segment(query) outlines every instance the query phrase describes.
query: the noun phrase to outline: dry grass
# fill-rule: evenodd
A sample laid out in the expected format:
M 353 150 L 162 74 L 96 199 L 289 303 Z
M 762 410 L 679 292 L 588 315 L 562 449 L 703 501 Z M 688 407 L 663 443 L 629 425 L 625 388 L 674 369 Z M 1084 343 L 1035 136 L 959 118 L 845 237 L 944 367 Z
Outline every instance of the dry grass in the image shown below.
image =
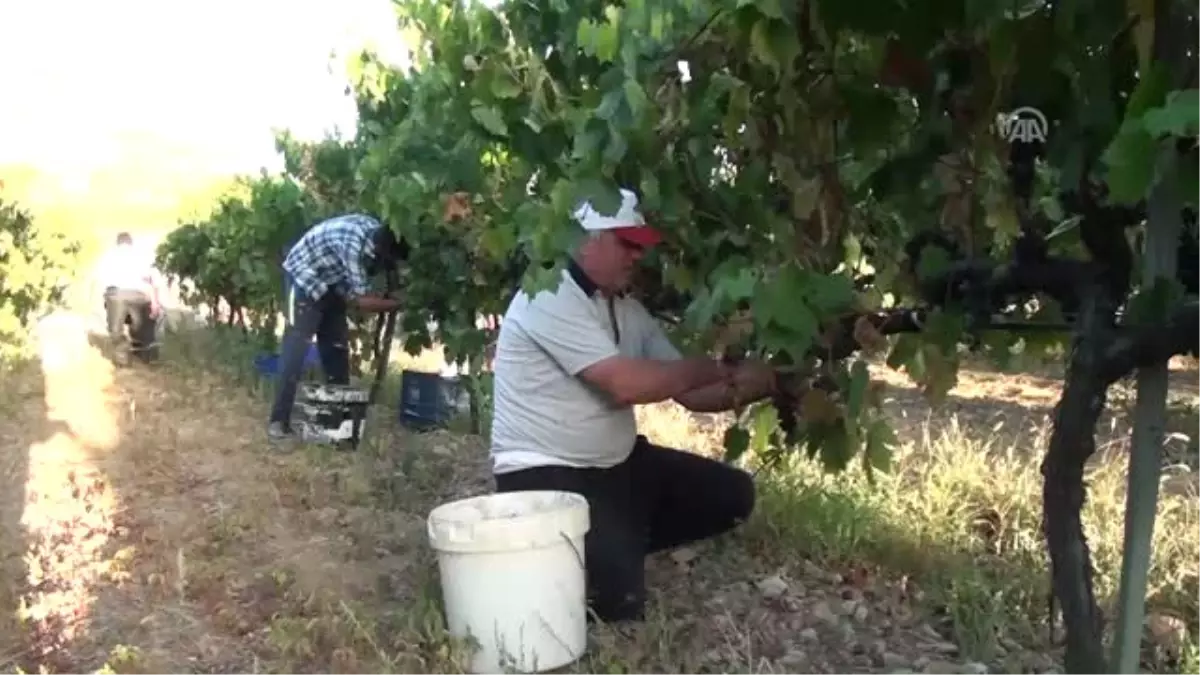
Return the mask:
M 834 477 L 802 458 L 759 481 L 763 489 L 757 516 L 746 530 L 744 543 L 777 558 L 778 564 L 794 567 L 797 554 L 835 568 L 876 565 L 923 580 L 928 605 L 972 654 L 994 659 L 998 646 L 1012 641 L 1053 651 L 1037 633 L 1045 630 L 1048 573 L 1040 528 L 1042 479 L 1039 465 L 1051 431 L 1049 415 L 1061 392 L 1061 381 L 1027 374 L 1005 375 L 983 371 L 964 371 L 948 403 L 933 410 L 902 375 L 883 367 L 872 367 L 873 377 L 890 383 L 889 411 L 903 444 L 894 457 L 892 471 L 872 486 L 858 469 Z M 1184 618 L 1190 636 L 1197 634 L 1197 576 L 1200 572 L 1200 483 L 1196 471 L 1197 400 L 1195 370 L 1177 363 L 1174 372 L 1163 485 L 1154 538 L 1147 605 L 1152 613 Z M 1117 387 L 1098 431 L 1099 454 L 1089 466 L 1085 526 L 1097 572 L 1096 591 L 1106 615 L 1113 616 L 1121 561 L 1133 392 L 1130 383 Z M 657 442 L 719 455 L 722 425 L 701 423 L 675 404 L 662 404 L 639 412 L 640 426 Z M 1196 672 L 1195 640 L 1191 640 L 1192 660 L 1186 672 Z M 1009 672 L 1020 671 L 1021 663 L 1006 664 Z
M 369 441 L 355 454 L 308 446 L 288 454 L 273 452 L 263 436 L 267 389 L 250 371 L 246 349 L 204 333 L 174 337 L 165 363 L 114 372 L 86 345 L 64 346 L 76 365 L 20 369 L 1 401 L 10 428 L 0 460 L 6 488 L 0 495 L 0 559 L 7 579 L 31 580 L 0 588 L 4 608 L 27 604 L 22 624 L 0 615 L 0 667 L 78 671 L 102 668 L 123 672 L 452 672 L 462 669 L 462 651 L 443 631 L 435 565 L 425 539 L 424 517 L 440 501 L 491 490 L 483 439 L 449 431 L 412 434 L 394 425 L 395 409 L 374 410 Z M 833 477 L 804 460 L 759 479 L 761 495 L 753 521 L 734 535 L 651 560 L 652 618 L 635 631 L 594 630 L 592 653 L 570 670 L 585 672 L 872 672 L 905 669 L 934 671 L 976 660 L 1008 672 L 1045 672 L 1053 667 L 1058 648 L 1045 637 L 1045 557 L 1039 533 L 1040 478 L 1037 463 L 1058 384 L 1050 377 L 965 374 L 946 410 L 930 410 L 901 378 L 879 371 L 892 385 L 892 410 L 904 441 L 891 474 L 872 487 L 857 470 Z M 1176 469 L 1158 512 L 1150 604 L 1156 613 L 1179 615 L 1195 635 L 1199 529 L 1194 462 L 1188 474 Z M 1120 401 L 1102 431 L 1106 449 L 1091 467 L 1087 520 L 1102 601 L 1111 606 L 1120 556 L 1128 418 Z M 663 404 L 638 410 L 642 430 L 657 442 L 717 453 L 723 425 Z M 435 370 L 436 354 L 398 359 L 397 369 Z M 1196 416 L 1193 399 L 1177 423 L 1195 437 Z M 1192 655 L 1181 667 L 1195 673 L 1194 641 L 1171 645 Z M 776 579 L 787 592 L 767 592 Z

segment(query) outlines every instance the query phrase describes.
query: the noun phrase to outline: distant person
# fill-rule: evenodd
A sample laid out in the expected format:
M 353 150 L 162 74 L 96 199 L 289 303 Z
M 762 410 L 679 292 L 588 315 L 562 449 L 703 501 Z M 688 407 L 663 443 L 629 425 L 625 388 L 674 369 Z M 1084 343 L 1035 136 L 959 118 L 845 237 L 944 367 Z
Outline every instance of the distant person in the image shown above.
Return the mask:
M 134 247 L 131 235 L 123 231 L 116 237 L 116 245 L 103 256 L 97 267 L 97 281 L 104 289 L 104 303 L 113 359 L 121 364 L 128 361 L 131 353 L 144 362 L 154 359 L 157 339 L 157 318 L 161 312 L 159 276 L 148 256 L 144 256 Z M 125 329 L 128 324 L 128 338 Z
M 368 280 L 371 275 L 393 267 L 408 258 L 408 244 L 375 218 L 360 214 L 349 214 L 328 219 L 311 228 L 289 251 L 282 266 L 289 288 L 286 306 L 287 326 L 281 349 L 279 383 L 268 423 L 268 435 L 273 441 L 293 437 L 291 414 L 308 347 L 315 334 L 322 368 L 328 381 L 334 384 L 349 384 L 349 369 L 347 308 L 352 304 L 368 314 L 399 310 L 399 301 L 369 291 Z

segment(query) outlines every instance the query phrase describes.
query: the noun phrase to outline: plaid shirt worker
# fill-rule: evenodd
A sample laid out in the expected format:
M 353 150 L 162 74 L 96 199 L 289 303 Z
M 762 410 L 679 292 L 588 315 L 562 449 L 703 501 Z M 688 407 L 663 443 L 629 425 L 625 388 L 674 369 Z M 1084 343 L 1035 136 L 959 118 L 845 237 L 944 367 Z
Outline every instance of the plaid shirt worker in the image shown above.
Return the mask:
M 368 292 L 368 278 L 363 262 L 365 256 L 374 255 L 374 246 L 371 239 L 372 233 L 383 226 L 378 220 L 363 214 L 351 214 L 332 218 L 321 227 L 307 232 L 289 252 L 282 267 L 292 278 L 294 286 L 312 300 L 317 300 L 332 288 L 349 298 L 360 296 Z
M 281 344 L 279 383 L 268 424 L 268 437 L 281 440 L 292 435 L 290 420 L 298 383 L 302 374 L 305 355 L 315 334 L 322 368 L 329 383 L 349 384 L 349 366 L 347 307 L 371 297 L 365 259 L 377 257 L 375 237 L 384 227 L 376 218 L 360 214 L 349 214 L 324 220 L 308 231 L 289 251 L 282 266 L 291 281 L 292 291 L 288 303 L 288 327 Z

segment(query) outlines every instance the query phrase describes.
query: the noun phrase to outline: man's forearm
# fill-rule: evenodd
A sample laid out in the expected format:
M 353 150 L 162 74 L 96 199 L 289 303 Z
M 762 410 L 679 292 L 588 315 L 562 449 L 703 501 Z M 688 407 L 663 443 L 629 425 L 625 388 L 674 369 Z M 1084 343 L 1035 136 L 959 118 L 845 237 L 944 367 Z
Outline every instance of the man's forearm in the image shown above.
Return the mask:
M 707 413 L 721 412 L 753 403 L 772 395 L 771 387 L 759 387 L 749 390 L 738 390 L 728 382 L 718 382 L 691 390 L 676 397 L 676 401 L 692 412 Z
M 153 275 L 148 275 L 144 277 L 145 287 L 149 289 L 149 297 L 151 304 L 151 309 L 152 313 L 157 313 L 161 306 L 161 296 L 158 282 Z
M 679 397 L 682 393 L 719 381 L 726 372 L 719 362 L 703 358 L 662 361 L 650 359 L 629 359 L 615 356 L 616 363 L 597 372 L 596 365 L 583 371 L 583 377 L 611 395 L 616 402 L 622 405 L 636 405 L 653 403 Z
M 397 300 L 390 298 L 372 294 L 362 294 L 354 297 L 352 301 L 358 308 L 368 313 L 387 312 L 398 310 L 400 305 Z

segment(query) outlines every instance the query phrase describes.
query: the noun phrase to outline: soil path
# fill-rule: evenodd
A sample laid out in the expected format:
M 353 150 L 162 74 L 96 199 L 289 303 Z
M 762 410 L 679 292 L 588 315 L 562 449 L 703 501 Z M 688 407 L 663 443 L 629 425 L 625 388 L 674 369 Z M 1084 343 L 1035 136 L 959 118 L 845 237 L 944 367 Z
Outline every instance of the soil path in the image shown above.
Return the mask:
M 26 582 L 0 592 L 0 601 L 26 606 L 24 626 L 0 624 L 0 669 L 47 667 L 55 671 L 88 671 L 113 661 L 134 661 L 145 672 L 239 671 L 252 667 L 274 604 L 290 592 L 311 594 L 353 582 L 338 555 L 337 533 L 297 518 L 274 485 L 299 459 L 270 454 L 255 400 L 202 375 L 180 382 L 172 369 L 137 367 L 115 370 L 89 340 L 86 317 L 63 313 L 42 322 L 41 360 L 10 376 L 1 468 L 6 485 L 0 507 L 0 556 L 7 578 Z

